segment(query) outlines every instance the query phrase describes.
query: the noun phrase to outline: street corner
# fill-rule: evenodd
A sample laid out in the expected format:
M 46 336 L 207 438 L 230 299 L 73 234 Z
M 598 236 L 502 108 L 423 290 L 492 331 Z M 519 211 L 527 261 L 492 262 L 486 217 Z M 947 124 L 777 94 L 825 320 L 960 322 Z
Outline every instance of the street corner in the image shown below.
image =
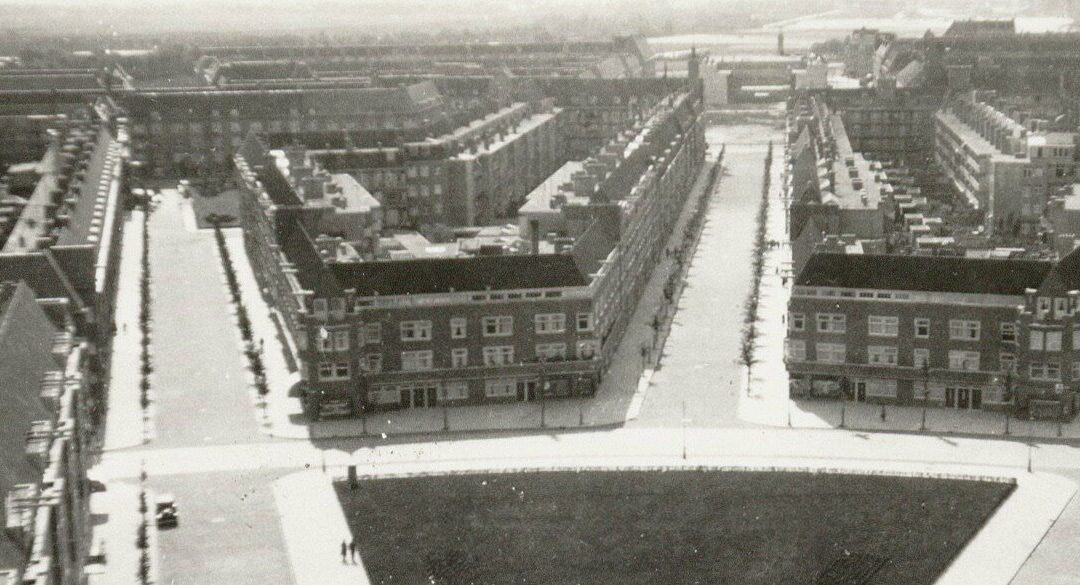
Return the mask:
M 347 555 L 351 544 L 355 549 L 355 543 L 333 484 L 334 479 L 342 479 L 318 470 L 309 470 L 281 477 L 273 483 L 273 493 L 295 582 L 299 585 L 367 585 L 369 580 L 362 558 L 362 551 Z

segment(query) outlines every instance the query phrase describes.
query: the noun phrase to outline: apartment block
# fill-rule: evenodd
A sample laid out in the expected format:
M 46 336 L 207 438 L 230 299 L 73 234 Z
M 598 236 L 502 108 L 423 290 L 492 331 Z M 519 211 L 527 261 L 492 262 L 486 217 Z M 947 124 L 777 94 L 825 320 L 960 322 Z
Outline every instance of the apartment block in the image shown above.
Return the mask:
M 1022 411 L 1040 418 L 1069 417 L 1076 411 L 1080 380 L 1080 330 L 1074 326 L 1078 302 L 1080 253 L 1076 250 L 1058 262 L 1014 259 L 995 260 L 939 256 L 901 256 L 815 253 L 796 280 L 787 315 L 786 361 L 793 396 L 828 396 L 863 402 L 969 409 Z

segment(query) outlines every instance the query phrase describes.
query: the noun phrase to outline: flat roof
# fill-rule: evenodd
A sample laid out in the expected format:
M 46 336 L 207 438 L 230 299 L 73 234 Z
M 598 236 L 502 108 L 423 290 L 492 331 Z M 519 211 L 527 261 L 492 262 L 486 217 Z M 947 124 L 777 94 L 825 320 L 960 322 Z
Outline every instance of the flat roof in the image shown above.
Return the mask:
M 584 169 L 584 163 L 580 161 L 568 161 L 548 177 L 529 194 L 526 201 L 518 210 L 519 214 L 529 213 L 558 212 L 558 208 L 551 205 L 552 199 L 559 194 L 565 195 L 568 202 L 580 199 L 587 203 L 590 197 L 585 196 L 578 197 L 573 190 L 561 190 L 561 186 L 572 181 L 573 174 Z

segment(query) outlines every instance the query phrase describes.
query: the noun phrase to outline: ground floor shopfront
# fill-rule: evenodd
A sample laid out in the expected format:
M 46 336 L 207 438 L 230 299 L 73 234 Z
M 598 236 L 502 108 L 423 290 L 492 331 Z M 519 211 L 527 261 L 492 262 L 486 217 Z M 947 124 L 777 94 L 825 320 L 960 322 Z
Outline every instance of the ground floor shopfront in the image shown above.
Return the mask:
M 1032 388 L 1031 398 L 1023 401 L 1024 389 L 1019 381 L 1013 393 L 1023 409 L 1017 408 L 999 376 L 987 376 L 987 380 L 923 380 L 862 376 L 848 376 L 833 374 L 789 373 L 789 396 L 794 399 L 819 398 L 845 400 L 864 403 L 909 406 L 925 406 L 965 410 L 1006 411 L 1012 409 L 1039 420 L 1070 418 L 1080 409 L 1080 396 L 1076 392 L 1059 389 L 1052 392 Z
M 601 379 L 600 373 L 595 370 L 538 375 L 526 373 L 444 379 L 412 379 L 400 381 L 362 380 L 345 391 L 332 392 L 309 387 L 301 388 L 305 410 L 309 416 L 320 418 L 335 416 L 357 416 L 367 412 L 436 407 L 539 401 L 551 399 L 590 397 L 594 395 Z

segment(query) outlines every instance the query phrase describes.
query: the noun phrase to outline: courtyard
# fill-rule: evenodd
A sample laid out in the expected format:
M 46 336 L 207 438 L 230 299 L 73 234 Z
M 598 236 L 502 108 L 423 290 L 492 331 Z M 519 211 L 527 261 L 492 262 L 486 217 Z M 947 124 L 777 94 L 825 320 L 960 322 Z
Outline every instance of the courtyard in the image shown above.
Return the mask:
M 685 469 L 664 471 L 542 471 L 520 474 L 477 474 L 362 480 L 354 491 L 342 480 L 334 485 L 371 583 L 733 583 L 809 583 L 827 571 L 832 578 L 871 571 L 877 584 L 932 583 L 1013 489 L 1012 484 L 923 478 L 797 473 L 728 472 Z

